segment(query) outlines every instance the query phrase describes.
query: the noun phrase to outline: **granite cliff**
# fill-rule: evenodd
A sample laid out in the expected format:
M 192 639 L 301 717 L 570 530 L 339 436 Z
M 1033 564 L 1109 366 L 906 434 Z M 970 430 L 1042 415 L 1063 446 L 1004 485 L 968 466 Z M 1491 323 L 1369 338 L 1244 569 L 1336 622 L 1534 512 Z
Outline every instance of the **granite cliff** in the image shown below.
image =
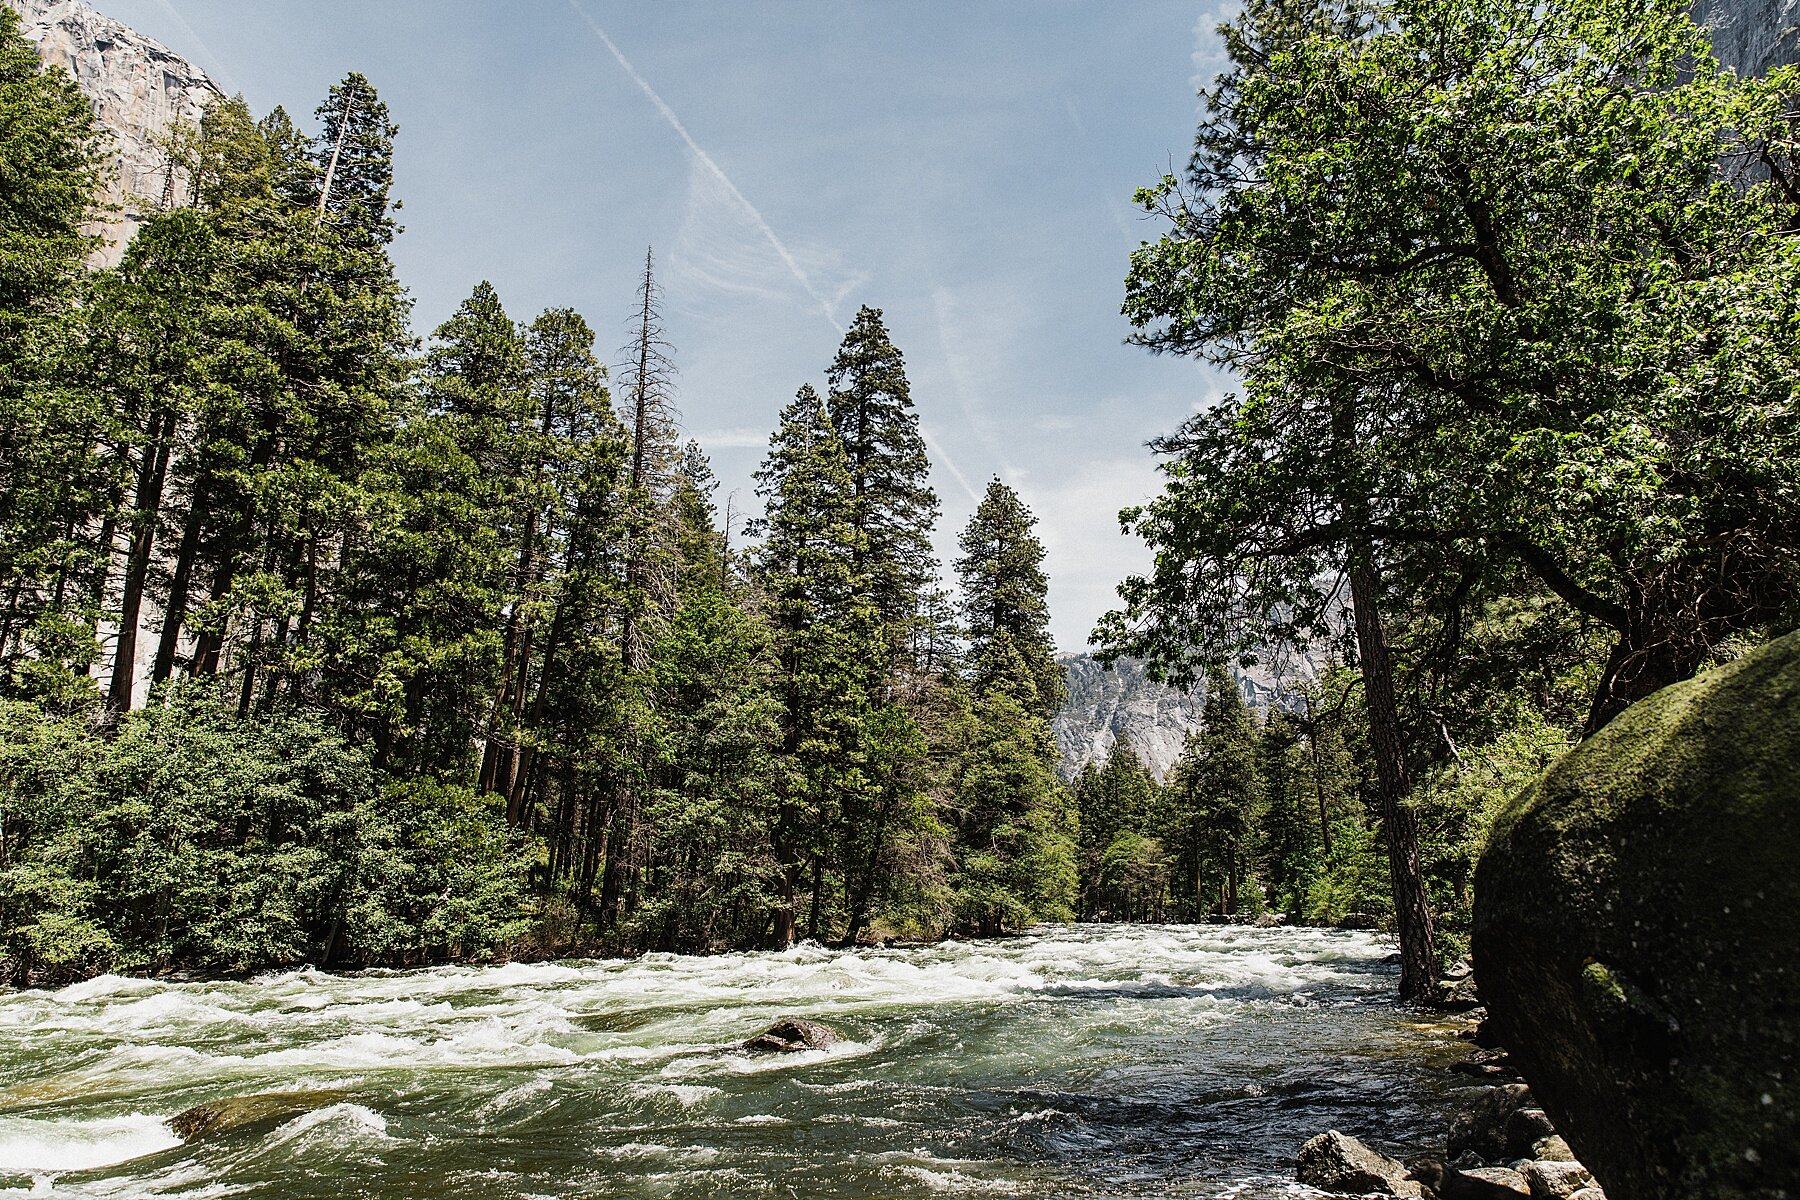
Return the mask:
M 1698 0 L 1693 9 L 1695 19 L 1710 28 L 1715 50 L 1722 62 L 1735 68 L 1743 75 L 1761 74 L 1773 67 L 1800 62 L 1800 0 Z
M 197 123 L 206 106 L 223 94 L 200 69 L 157 42 L 101 14 L 81 0 L 3 0 L 21 14 L 23 34 L 37 46 L 41 60 L 69 71 L 91 103 L 102 126 L 111 133 L 114 144 L 111 176 L 105 200 L 118 208 L 100 228 L 108 242 L 96 256 L 97 265 L 115 264 L 146 213 L 159 203 L 172 182 L 177 197 L 185 198 L 186 179 L 170 179 L 168 158 L 161 144 L 166 131 L 176 122 Z
M 1202 725 L 1205 700 L 1200 690 L 1184 691 L 1152 681 L 1139 661 L 1123 660 L 1109 671 L 1087 653 L 1058 656 L 1065 670 L 1070 698 L 1053 721 L 1064 776 L 1071 779 L 1086 763 L 1102 761 L 1120 736 L 1128 737 L 1136 751 L 1160 780 L 1179 756 L 1188 733 Z M 1285 685 L 1313 677 L 1311 665 L 1301 664 L 1278 673 L 1259 667 L 1247 671 L 1234 668 L 1234 677 L 1249 706 L 1260 711 L 1282 701 Z

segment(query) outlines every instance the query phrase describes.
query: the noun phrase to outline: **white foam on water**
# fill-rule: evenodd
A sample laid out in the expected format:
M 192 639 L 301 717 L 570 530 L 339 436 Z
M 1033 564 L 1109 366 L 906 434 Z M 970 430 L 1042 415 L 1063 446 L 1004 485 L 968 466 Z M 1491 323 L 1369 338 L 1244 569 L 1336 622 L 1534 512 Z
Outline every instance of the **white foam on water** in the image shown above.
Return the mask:
M 934 1192 L 960 1193 L 980 1190 L 992 1194 L 1000 1194 L 993 1181 L 974 1177 L 955 1170 L 943 1170 L 914 1165 L 898 1167 L 898 1173 L 921 1183 Z
M 47 1120 L 24 1117 L 0 1117 L 0 1164 L 19 1173 L 52 1173 L 93 1170 L 117 1165 L 177 1147 L 182 1142 L 168 1127 L 164 1116 L 136 1112 L 130 1115 L 79 1120 Z
M 342 1102 L 307 1112 L 278 1127 L 269 1137 L 269 1146 L 280 1146 L 310 1136 L 338 1144 L 392 1140 L 387 1133 L 387 1121 L 382 1115 L 360 1104 Z
M 665 1160 L 686 1165 L 699 1165 L 714 1162 L 721 1156 L 717 1148 L 702 1146 L 677 1146 L 652 1142 L 629 1142 L 617 1146 L 596 1148 L 594 1154 L 617 1161 L 640 1162 Z
M 702 1105 L 708 1100 L 722 1094 L 722 1089 L 707 1085 L 658 1083 L 632 1085 L 628 1092 L 635 1096 L 652 1099 L 660 1097 L 674 1098 L 683 1108 L 694 1108 Z
M 630 1120 L 730 1121 L 703 1115 L 717 1095 L 797 1089 L 844 1095 L 844 1106 L 798 1122 L 859 1122 L 872 1137 L 892 1137 L 894 1108 L 867 1104 L 860 1093 L 903 1085 L 908 1106 L 990 1074 L 1009 1081 L 1031 1078 L 1041 1064 L 1089 1063 L 1100 1071 L 1118 1045 L 1134 1056 L 1147 1036 L 1205 1041 L 1203 1031 L 1298 1006 L 1351 1003 L 1392 986 L 1368 967 L 1389 948 L 1367 933 L 1204 926 L 1100 927 L 1070 925 L 1003 940 L 896 949 L 831 950 L 817 945 L 704 957 L 655 954 L 628 961 L 574 961 L 331 975 L 304 969 L 243 981 L 181 983 L 106 976 L 56 991 L 0 994 L 0 1065 L 11 1085 L 1 1103 L 30 1103 L 37 1120 L 0 1117 L 0 1164 L 20 1160 L 10 1141 L 62 1128 L 60 1145 L 83 1162 L 119 1163 L 178 1144 L 154 1116 L 146 1126 L 106 1126 L 122 1109 L 180 1107 L 169 1095 L 199 1096 L 228 1083 L 234 1094 L 321 1086 L 321 1078 L 351 1079 L 364 1100 L 398 1089 L 461 1092 L 480 1125 L 526 1112 L 533 1097 L 567 1081 L 580 1112 L 597 1095 L 626 1103 L 605 1128 L 619 1137 Z M 811 1016 L 851 1034 L 827 1050 L 758 1057 L 735 1052 L 734 1045 L 784 1016 Z M 271 1139 L 391 1140 L 384 1117 L 359 1105 L 334 1105 L 283 1124 Z M 926 1172 L 894 1187 L 954 1191 L 993 1165 L 943 1163 L 908 1155 L 881 1168 Z M 659 1145 L 670 1130 L 652 1125 L 603 1157 L 661 1157 L 661 1170 L 684 1167 L 695 1149 Z M 170 1167 L 159 1169 L 116 1194 L 130 1199 L 161 1193 Z M 739 1124 L 782 1124 L 766 1100 Z M 428 1113 L 406 1135 L 434 1138 Z M 97 1181 L 81 1181 L 82 1196 L 112 1195 Z M 957 1080 L 931 1074 L 939 1063 L 955 1063 Z M 105 1150 L 81 1149 L 84 1126 Z M 1027 1126 L 1051 1116 L 1032 1112 L 1013 1119 Z

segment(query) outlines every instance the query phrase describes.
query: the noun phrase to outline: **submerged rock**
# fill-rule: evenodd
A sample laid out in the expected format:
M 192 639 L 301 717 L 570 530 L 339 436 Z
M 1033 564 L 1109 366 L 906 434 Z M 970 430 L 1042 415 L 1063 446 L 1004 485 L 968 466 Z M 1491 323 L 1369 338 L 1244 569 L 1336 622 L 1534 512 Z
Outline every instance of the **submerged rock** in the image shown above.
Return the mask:
M 739 1049 L 753 1053 L 774 1053 L 825 1049 L 843 1039 L 837 1031 L 821 1022 L 799 1018 L 789 1018 L 777 1022 L 761 1033 L 739 1044 Z
M 1323 1191 L 1357 1195 L 1374 1194 L 1417 1198 L 1423 1194 L 1419 1184 L 1409 1179 L 1407 1166 L 1376 1151 L 1354 1138 L 1333 1130 L 1310 1139 L 1300 1150 L 1297 1175 L 1300 1182 Z
M 1608 1189 L 1631 1200 L 1743 1200 L 1800 1194 L 1800 961 L 1792 920 L 1800 895 L 1800 636 L 1790 634 L 1715 672 L 1663 690 L 1627 711 L 1521 794 L 1500 817 L 1477 874 L 1473 949 L 1494 1025 L 1570 1147 Z
M 321 1089 L 264 1093 L 228 1098 L 196 1105 L 170 1118 L 167 1123 L 174 1134 L 186 1142 L 250 1125 L 289 1118 L 346 1100 L 348 1093 L 340 1090 Z

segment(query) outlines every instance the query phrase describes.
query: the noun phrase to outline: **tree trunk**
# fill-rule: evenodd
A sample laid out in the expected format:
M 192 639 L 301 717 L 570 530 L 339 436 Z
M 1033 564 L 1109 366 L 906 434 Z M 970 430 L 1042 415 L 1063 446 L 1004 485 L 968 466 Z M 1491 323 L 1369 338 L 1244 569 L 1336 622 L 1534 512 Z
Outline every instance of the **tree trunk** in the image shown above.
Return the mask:
M 1422 1004 L 1435 998 L 1438 971 L 1434 921 L 1426 893 L 1418 845 L 1416 816 L 1404 802 L 1411 789 L 1392 675 L 1392 665 L 1379 608 L 1380 582 L 1369 541 L 1361 539 L 1352 546 L 1350 576 L 1353 612 L 1376 773 L 1380 813 L 1384 829 L 1402 958 L 1400 990 L 1403 1001 Z
M 151 419 L 151 444 L 145 448 L 133 501 L 133 514 L 112 673 L 108 688 L 107 709 L 116 715 L 130 710 L 134 688 L 138 638 L 142 602 L 152 558 L 155 533 L 161 509 L 161 495 L 166 477 L 174 420 L 173 413 L 162 413 Z
M 188 599 L 197 558 L 205 505 L 205 491 L 196 488 L 195 495 L 191 498 L 181 540 L 178 545 L 157 651 L 152 670 L 152 684 L 165 681 L 171 677 L 179 646 L 180 635 L 186 616 Z
M 1647 619 L 1634 616 L 1628 630 L 1620 635 L 1611 650 L 1582 732 L 1584 739 L 1596 733 L 1631 705 L 1666 686 L 1691 677 L 1700 668 L 1700 655 L 1679 656 L 1665 647 L 1657 647 L 1646 631 Z

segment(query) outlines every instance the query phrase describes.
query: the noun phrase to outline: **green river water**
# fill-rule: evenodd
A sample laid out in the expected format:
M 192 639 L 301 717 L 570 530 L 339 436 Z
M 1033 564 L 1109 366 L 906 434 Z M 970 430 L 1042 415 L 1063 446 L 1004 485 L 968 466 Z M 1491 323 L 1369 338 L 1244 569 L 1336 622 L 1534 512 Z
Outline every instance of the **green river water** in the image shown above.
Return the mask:
M 804 946 L 786 952 L 337 974 L 297 971 L 240 982 L 171 982 L 105 977 L 56 991 L 0 993 L 0 1196 L 113 1197 L 925 1197 L 1268 1197 L 1312 1194 L 1290 1182 L 1299 1143 L 1334 1127 L 1403 1153 L 1441 1146 L 1456 1042 L 1395 1004 L 1391 947 L 1364 933 L 1209 926 L 1077 926 L 1018 938 L 908 949 L 841 951 Z M 316 1093 L 269 1117 L 181 1143 L 165 1119 L 200 1102 L 275 1091 Z M 827 1051 L 751 1058 L 731 1046 L 786 1014 L 826 1020 L 847 1038 Z

